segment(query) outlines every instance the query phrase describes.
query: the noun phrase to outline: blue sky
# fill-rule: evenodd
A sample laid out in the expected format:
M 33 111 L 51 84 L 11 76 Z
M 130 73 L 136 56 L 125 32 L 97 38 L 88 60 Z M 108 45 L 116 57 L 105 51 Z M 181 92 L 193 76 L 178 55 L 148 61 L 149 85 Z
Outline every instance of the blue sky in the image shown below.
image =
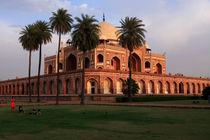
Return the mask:
M 105 13 L 106 21 L 118 27 L 120 19 L 126 16 L 135 16 L 143 20 L 147 30 L 146 37 L 147 42 L 155 54 L 156 53 L 161 54 L 166 53 L 167 61 L 167 73 L 182 73 L 187 76 L 195 76 L 210 77 L 210 44 L 210 0 L 20 0 L 1 0 L 0 9 L 0 49 L 1 47 L 0 56 L 0 80 L 12 79 L 16 77 L 23 77 L 27 76 L 28 60 L 28 52 L 24 51 L 18 41 L 19 33 L 22 27 L 28 24 L 34 23 L 37 20 L 44 20 L 48 21 L 51 13 L 59 8 L 63 8 L 68 9 L 69 13 L 73 15 L 73 17 L 78 16 L 82 13 L 93 15 L 101 22 L 103 13 Z M 57 47 L 58 38 L 57 35 L 53 35 L 53 41 L 43 48 L 43 57 L 55 54 Z M 32 60 L 32 75 L 37 75 L 38 52 L 34 52 Z M 64 43 L 70 36 L 70 34 L 63 36 Z M 42 74 L 43 72 L 44 64 L 42 61 Z

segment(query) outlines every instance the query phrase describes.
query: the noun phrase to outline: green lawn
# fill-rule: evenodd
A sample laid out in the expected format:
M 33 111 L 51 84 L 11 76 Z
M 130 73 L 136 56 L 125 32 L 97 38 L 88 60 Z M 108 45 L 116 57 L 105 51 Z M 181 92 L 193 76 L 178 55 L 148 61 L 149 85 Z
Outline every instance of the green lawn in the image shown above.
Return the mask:
M 197 104 L 194 104 L 193 101 L 195 100 L 175 100 L 173 101 L 159 101 L 145 102 L 140 102 L 138 103 L 149 104 L 171 104 L 186 105 L 210 105 L 208 102 L 208 100 L 197 100 L 201 103 Z
M 0 139 L 3 140 L 23 140 L 21 139 L 32 140 L 40 139 L 49 140 L 61 139 L 78 140 L 129 140 L 152 139 L 186 139 L 193 140 L 210 139 L 210 110 L 206 109 L 184 109 L 172 108 L 128 107 L 84 105 L 86 106 L 74 105 L 62 105 L 56 106 L 28 106 L 24 108 L 27 113 L 24 114 L 15 113 L 10 111 L 10 107 L 0 107 Z M 38 116 L 34 116 L 27 114 L 34 108 L 41 108 L 42 115 Z

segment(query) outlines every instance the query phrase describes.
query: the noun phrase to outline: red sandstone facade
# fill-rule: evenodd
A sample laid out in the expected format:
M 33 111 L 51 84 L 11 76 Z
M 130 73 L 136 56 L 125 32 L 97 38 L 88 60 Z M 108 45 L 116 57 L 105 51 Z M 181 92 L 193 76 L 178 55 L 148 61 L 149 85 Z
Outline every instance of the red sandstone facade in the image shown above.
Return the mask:
M 115 33 L 118 29 L 116 27 L 106 22 L 101 22 L 99 25 L 101 30 L 100 39 L 100 44 L 94 49 L 88 52 L 85 57 L 85 94 L 88 95 L 113 96 L 122 94 L 122 81 L 128 78 L 128 61 L 129 51 L 120 46 Z M 132 75 L 139 85 L 140 89 L 139 94 L 180 94 L 189 95 L 196 94 L 200 95 L 205 87 L 210 85 L 210 79 L 168 75 L 166 73 L 166 57 L 163 55 L 154 54 L 146 43 L 142 46 L 141 46 L 132 53 Z M 61 73 L 60 80 L 60 92 L 61 96 L 77 96 L 81 93 L 82 56 L 82 52 L 80 52 L 75 48 L 71 46 L 70 40 L 66 46 L 62 44 L 61 51 L 59 68 Z M 53 56 L 45 57 L 45 74 L 41 76 L 41 86 L 40 90 L 41 96 L 56 96 L 56 85 L 57 55 Z M 21 96 L 28 95 L 28 82 L 27 78 L 22 78 L 20 79 L 16 79 L 4 81 L 0 81 L 0 95 L 14 95 Z M 31 83 L 32 95 L 36 97 L 37 85 L 37 77 L 32 77 Z

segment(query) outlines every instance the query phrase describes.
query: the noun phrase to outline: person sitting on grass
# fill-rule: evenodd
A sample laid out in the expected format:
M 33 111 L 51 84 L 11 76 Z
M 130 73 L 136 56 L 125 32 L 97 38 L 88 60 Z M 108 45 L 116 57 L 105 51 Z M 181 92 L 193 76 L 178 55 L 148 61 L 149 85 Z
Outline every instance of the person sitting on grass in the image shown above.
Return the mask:
M 24 113 L 23 107 L 21 106 L 19 106 L 19 113 Z
M 36 112 L 36 109 L 33 109 L 32 112 L 28 113 L 31 115 L 41 115 L 41 112 L 39 108 Z

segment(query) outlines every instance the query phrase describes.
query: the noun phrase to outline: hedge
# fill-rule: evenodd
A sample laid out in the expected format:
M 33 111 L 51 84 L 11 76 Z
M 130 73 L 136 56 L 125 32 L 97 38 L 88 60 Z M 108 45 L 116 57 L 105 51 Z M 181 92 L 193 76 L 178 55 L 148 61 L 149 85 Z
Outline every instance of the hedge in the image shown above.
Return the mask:
M 156 96 L 150 95 L 146 96 L 144 96 L 132 97 L 132 101 L 135 102 L 143 102 L 158 101 L 166 101 L 181 100 L 198 100 L 202 98 L 199 96 L 185 96 L 177 95 L 179 96 L 169 95 L 162 96 L 154 95 Z M 116 102 L 128 102 L 128 97 L 116 97 Z

